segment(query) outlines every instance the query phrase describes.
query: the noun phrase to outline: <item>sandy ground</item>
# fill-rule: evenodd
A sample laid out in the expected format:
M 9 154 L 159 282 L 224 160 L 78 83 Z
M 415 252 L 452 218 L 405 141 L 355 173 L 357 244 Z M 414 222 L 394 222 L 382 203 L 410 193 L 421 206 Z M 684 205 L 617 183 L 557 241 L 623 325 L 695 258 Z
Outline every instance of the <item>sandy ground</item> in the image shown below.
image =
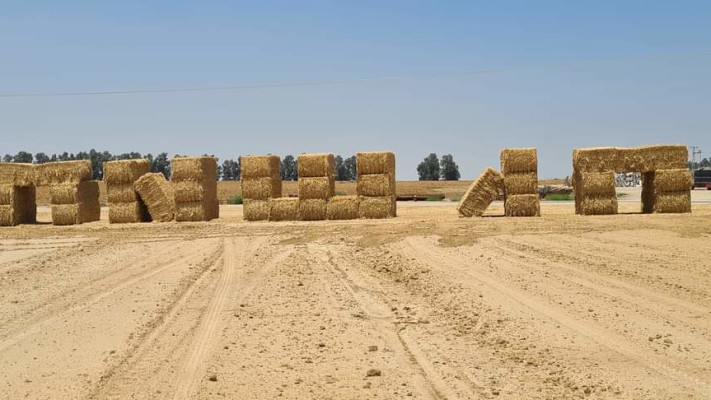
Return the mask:
M 711 205 L 695 204 L 691 215 L 638 215 L 639 203 L 622 202 L 622 215 L 590 217 L 574 216 L 572 204 L 544 204 L 542 218 L 503 218 L 501 203 L 493 205 L 485 218 L 458 219 L 453 203 L 401 203 L 397 219 L 377 221 L 246 223 L 241 220 L 241 206 L 222 206 L 220 220 L 207 223 L 109 225 L 105 220 L 76 227 L 56 227 L 45 224 L 0 229 L 0 398 L 102 399 L 111 398 L 346 399 L 350 398 L 493 399 L 711 399 Z M 40 208 L 40 220 L 48 221 L 48 208 Z

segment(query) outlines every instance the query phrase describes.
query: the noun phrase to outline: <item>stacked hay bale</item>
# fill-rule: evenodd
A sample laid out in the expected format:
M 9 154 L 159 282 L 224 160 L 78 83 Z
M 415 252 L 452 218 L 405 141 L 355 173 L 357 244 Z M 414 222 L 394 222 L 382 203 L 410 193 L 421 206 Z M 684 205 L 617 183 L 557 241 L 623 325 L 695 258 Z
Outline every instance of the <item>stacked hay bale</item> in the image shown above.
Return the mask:
M 503 177 L 499 172 L 488 166 L 470 186 L 460 201 L 457 207 L 459 214 L 466 217 L 479 216 L 483 215 L 488 206 L 495 200 L 503 189 Z
M 501 170 L 503 174 L 503 181 L 505 216 L 540 216 L 540 201 L 538 193 L 537 152 L 536 148 L 521 148 L 519 149 L 503 149 L 500 154 Z
M 273 221 L 293 221 L 298 220 L 299 214 L 299 206 L 300 202 L 298 198 L 278 197 L 268 199 L 268 220 Z
M 326 219 L 331 220 L 342 220 L 357 219 L 359 216 L 359 199 L 357 195 L 348 196 L 344 195 L 342 196 L 335 196 L 328 201 L 326 205 Z
M 104 180 L 107 187 L 107 191 L 109 207 L 109 223 L 131 223 L 146 222 L 151 220 L 146 205 L 137 192 L 135 186 L 136 181 L 142 176 L 150 172 L 150 166 L 148 160 L 144 159 L 136 159 L 132 160 L 125 160 L 111 161 L 104 163 Z
M 693 184 L 693 179 L 690 171 L 685 168 L 680 169 L 663 169 L 652 172 L 643 173 L 642 208 L 642 212 L 647 213 L 686 213 L 691 212 L 691 208 L 690 191 Z
M 270 200 L 281 198 L 282 184 L 280 174 L 280 157 L 275 155 L 268 155 L 254 156 L 241 156 L 241 182 L 243 202 L 243 218 L 248 221 L 266 220 L 270 218 Z M 280 202 L 272 204 L 275 208 L 275 215 L 276 220 L 297 219 L 293 212 L 294 202 Z
M 298 156 L 298 176 L 299 198 L 299 219 L 309 221 L 326 219 L 327 204 L 335 194 L 335 159 L 333 154 L 318 153 L 316 154 L 302 154 Z
M 171 181 L 173 185 L 175 204 L 175 221 L 207 221 L 219 217 L 219 202 L 217 198 L 217 160 L 213 157 L 177 157 L 172 159 L 171 166 Z
M 32 223 L 36 222 L 36 195 L 34 183 L 35 173 L 34 165 L 30 164 L 10 163 L 0 163 L 0 226 L 12 226 L 23 223 Z
M 360 218 L 387 218 L 396 217 L 397 213 L 396 196 L 395 155 L 391 152 L 362 152 L 356 154 L 357 184 L 356 189 L 358 197 L 358 214 Z
M 160 222 L 167 222 L 173 220 L 175 212 L 175 201 L 173 188 L 162 173 L 149 173 L 140 177 L 135 183 L 135 189 L 146 206 L 152 220 Z
M 53 225 L 68 225 L 81 224 L 87 222 L 98 221 L 100 217 L 99 190 L 97 181 L 92 181 L 92 169 L 90 160 L 79 160 L 75 161 L 54 162 L 37 165 L 35 181 L 37 186 L 49 186 L 52 220 Z

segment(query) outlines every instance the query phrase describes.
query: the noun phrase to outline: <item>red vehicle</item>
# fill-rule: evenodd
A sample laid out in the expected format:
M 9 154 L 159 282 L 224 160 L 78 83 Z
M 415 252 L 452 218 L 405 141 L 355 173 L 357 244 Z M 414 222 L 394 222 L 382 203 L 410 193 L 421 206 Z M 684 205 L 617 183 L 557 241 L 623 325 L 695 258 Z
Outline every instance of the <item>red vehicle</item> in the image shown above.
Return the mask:
M 692 189 L 697 187 L 706 188 L 707 190 L 711 190 L 711 168 L 705 167 L 706 168 L 701 168 L 694 171 L 693 174 L 694 181 Z

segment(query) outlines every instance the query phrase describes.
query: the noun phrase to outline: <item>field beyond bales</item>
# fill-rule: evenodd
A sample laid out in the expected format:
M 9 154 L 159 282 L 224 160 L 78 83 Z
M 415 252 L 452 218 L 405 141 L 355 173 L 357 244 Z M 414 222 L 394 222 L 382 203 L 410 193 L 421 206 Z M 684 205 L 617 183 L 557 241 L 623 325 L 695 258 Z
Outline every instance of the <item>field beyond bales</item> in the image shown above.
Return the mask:
M 243 223 L 241 206 L 221 206 L 220 219 L 212 222 L 109 225 L 103 208 L 101 221 L 66 227 L 41 224 L 0 229 L 0 398 L 158 398 L 406 398 L 425 399 L 454 398 L 541 399 L 578 398 L 615 399 L 706 399 L 711 392 L 711 204 L 693 204 L 693 214 L 641 215 L 639 202 L 621 202 L 619 216 L 574 216 L 573 204 L 543 203 L 541 218 L 503 218 L 503 205 L 496 201 L 482 218 L 459 218 L 452 202 L 399 203 L 398 219 L 378 220 Z M 48 207 L 40 207 L 38 220 L 49 221 Z

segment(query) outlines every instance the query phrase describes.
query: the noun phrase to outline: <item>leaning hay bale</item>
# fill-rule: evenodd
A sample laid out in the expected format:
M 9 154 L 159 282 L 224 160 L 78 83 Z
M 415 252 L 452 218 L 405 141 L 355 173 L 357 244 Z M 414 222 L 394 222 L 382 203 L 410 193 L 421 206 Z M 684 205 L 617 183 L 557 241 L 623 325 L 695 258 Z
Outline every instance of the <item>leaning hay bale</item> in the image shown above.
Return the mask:
M 50 185 L 50 200 L 53 205 L 85 203 L 99 203 L 99 188 L 98 181 L 86 181 L 78 184 L 68 184 Z
M 613 171 L 608 171 L 604 172 L 583 172 L 579 174 L 579 181 L 577 184 L 580 192 L 576 191 L 576 195 L 580 194 L 582 196 L 616 196 L 615 183 L 615 176 Z
M 524 194 L 534 194 L 538 193 L 538 179 L 537 172 L 523 172 L 519 173 L 513 173 L 505 174 L 503 178 L 504 186 L 504 196 Z
M 132 159 L 128 160 L 123 160 L 109 161 L 104 163 L 104 172 L 103 179 L 107 184 L 108 186 L 126 184 L 132 184 L 143 175 L 150 172 L 150 165 L 148 159 Z
M 217 163 L 215 157 L 177 157 L 172 159 L 171 164 L 171 180 L 176 182 L 189 181 L 203 182 L 204 181 L 217 181 Z
M 666 169 L 656 170 L 653 177 L 655 190 L 657 193 L 686 191 L 691 189 L 693 185 L 693 178 L 691 172 L 686 168 L 681 169 Z
M 35 180 L 36 170 L 35 165 L 24 163 L 12 163 L 0 162 L 0 184 L 7 184 L 21 186 L 29 186 L 34 184 Z
M 269 217 L 269 200 L 262 200 L 244 199 L 243 208 L 243 218 L 248 221 L 254 221 L 267 220 Z
M 511 195 L 506 197 L 504 207 L 506 216 L 523 217 L 540 216 L 540 199 L 538 194 L 521 194 L 519 195 Z
M 517 148 L 515 149 L 503 149 L 500 153 L 501 171 L 505 176 L 510 173 L 533 172 L 537 172 L 537 148 Z
M 359 216 L 359 200 L 358 196 L 335 196 L 328 201 L 326 207 L 326 220 L 342 220 L 357 219 Z
M 395 156 L 393 152 L 360 152 L 356 154 L 356 167 L 358 176 L 362 175 L 392 173 L 394 177 L 396 164 Z
M 335 171 L 335 159 L 333 154 L 319 153 L 313 154 L 300 154 L 298 157 L 298 177 L 329 177 L 334 175 Z
M 251 199 L 264 200 L 281 197 L 282 189 L 282 182 L 279 178 L 269 177 L 258 177 L 256 178 L 243 178 L 241 181 L 242 197 Z
M 148 222 L 151 220 L 146 207 L 142 201 L 134 201 L 136 202 L 118 203 L 109 203 L 109 223 L 131 223 Z
M 684 191 L 660 193 L 657 194 L 654 205 L 654 212 L 661 213 L 687 213 L 691 212 L 691 201 L 689 189 Z
M 585 215 L 606 215 L 617 214 L 618 208 L 618 204 L 616 196 L 586 196 L 581 199 L 580 206 L 580 214 Z
M 466 217 L 481 216 L 489 205 L 495 200 L 503 189 L 503 179 L 500 173 L 489 166 L 479 176 L 469 187 L 467 191 L 461 199 L 457 207 L 459 214 Z
M 321 199 L 299 199 L 299 219 L 305 221 L 326 220 L 326 208 L 327 200 Z
M 240 157 L 241 177 L 244 178 L 280 177 L 280 157 L 275 155 L 261 155 L 255 156 L 249 155 Z
M 269 200 L 269 214 L 268 219 L 271 221 L 294 221 L 298 220 L 299 210 L 299 198 L 273 198 Z
M 215 199 L 217 195 L 216 194 L 217 186 L 216 181 L 209 181 L 202 183 L 191 181 L 186 181 L 178 182 L 172 181 L 171 185 L 173 189 L 175 202 L 180 203 L 201 202 L 199 201 Z
M 134 183 L 124 183 L 120 184 L 116 183 L 117 184 L 107 184 L 107 199 L 109 203 L 125 203 L 138 201 L 139 199 L 138 193 L 135 190 Z
M 396 216 L 396 201 L 394 196 L 374 197 L 359 196 L 358 212 L 359 218 L 376 219 L 391 218 Z
M 90 160 L 79 160 L 75 161 L 71 161 L 53 162 L 41 164 L 35 167 L 35 185 L 40 186 L 45 186 L 54 184 L 75 183 L 79 183 L 83 181 L 87 181 L 92 179 L 92 169 Z
M 150 173 L 144 175 L 137 180 L 134 186 L 137 192 L 145 204 L 153 221 L 164 222 L 170 221 L 174 218 L 175 210 L 175 202 L 173 188 L 162 173 Z
M 298 194 L 300 199 L 322 199 L 327 200 L 334 196 L 335 188 L 335 181 L 332 176 L 324 177 L 302 177 L 300 176 L 298 180 Z
M 357 175 L 356 191 L 359 196 L 394 196 L 396 193 L 396 186 L 394 174 L 388 173 L 381 174 Z

